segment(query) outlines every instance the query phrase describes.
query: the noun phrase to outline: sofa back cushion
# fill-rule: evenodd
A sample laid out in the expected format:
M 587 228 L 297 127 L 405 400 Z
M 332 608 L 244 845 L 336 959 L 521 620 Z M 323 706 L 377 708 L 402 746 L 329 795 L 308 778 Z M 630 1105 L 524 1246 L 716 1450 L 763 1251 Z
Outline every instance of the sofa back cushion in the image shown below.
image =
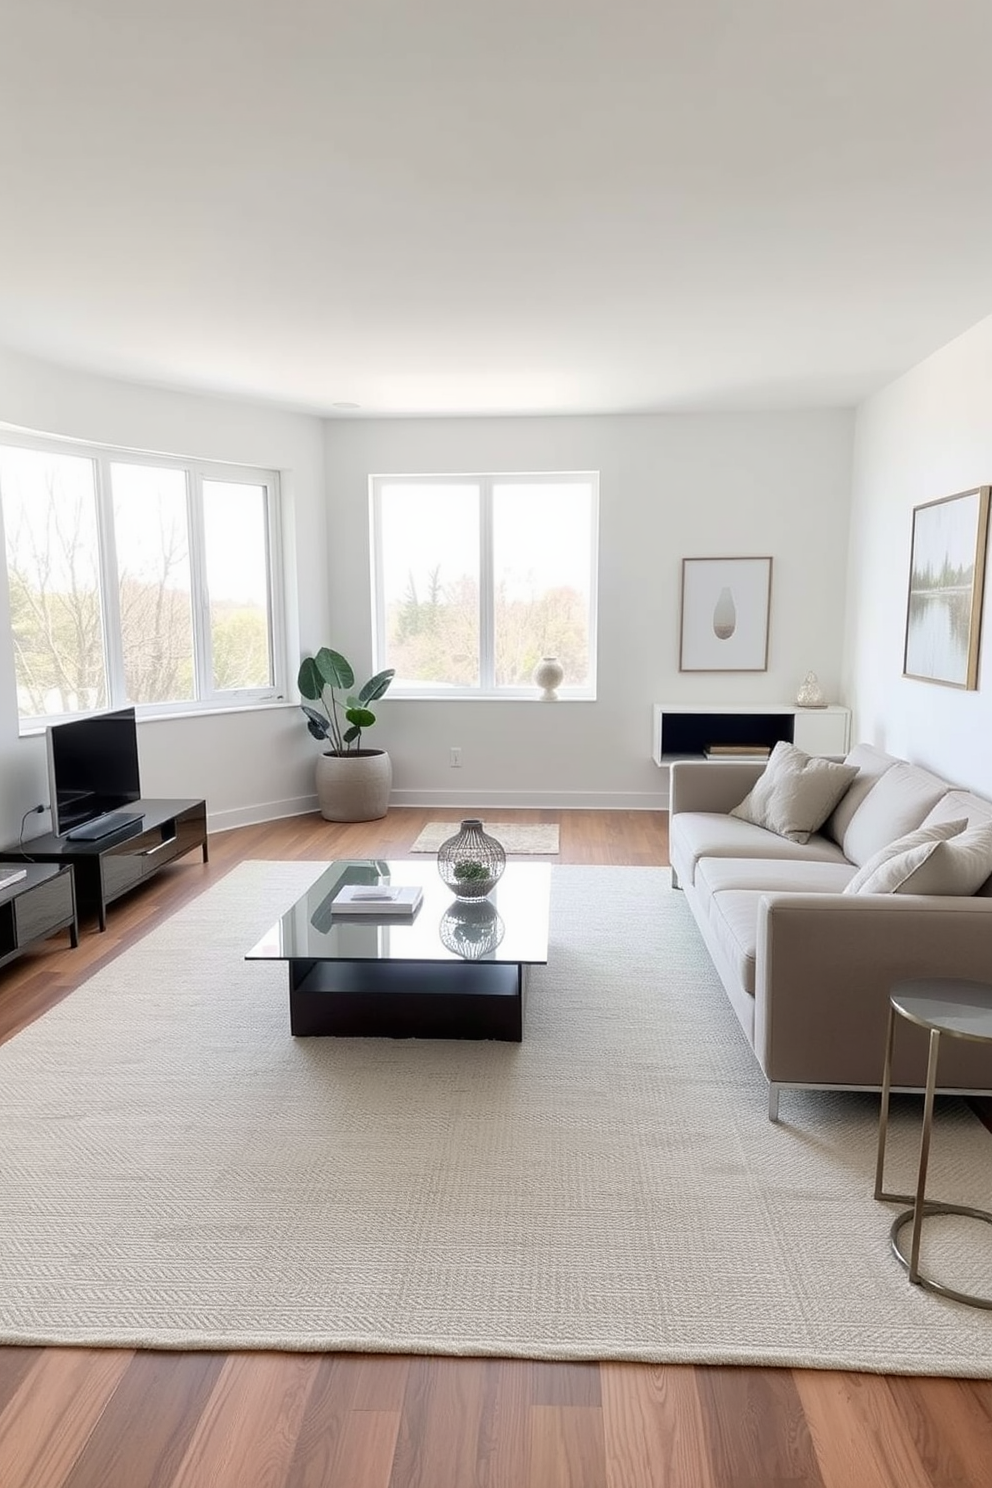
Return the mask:
M 859 867 L 882 848 L 919 827 L 932 809 L 949 789 L 947 782 L 920 767 L 898 760 L 875 781 L 854 813 L 844 833 L 841 845 L 846 858 Z
M 969 829 L 992 823 L 992 801 L 971 792 L 955 789 L 949 791 L 934 807 L 925 819 L 924 826 L 964 817 Z M 977 891 L 979 897 L 992 897 L 992 875 Z
M 792 744 L 782 741 L 775 745 L 765 770 L 743 801 L 731 810 L 730 815 L 766 829 L 796 843 L 806 843 L 810 835 L 820 827 L 857 774 L 856 766 L 828 761 L 821 757 L 812 757 Z
M 845 763 L 856 766 L 858 773 L 821 829 L 823 835 L 842 846 L 844 837 L 854 815 L 877 780 L 896 762 L 896 758 L 869 744 L 861 743 L 854 746 L 846 756 Z

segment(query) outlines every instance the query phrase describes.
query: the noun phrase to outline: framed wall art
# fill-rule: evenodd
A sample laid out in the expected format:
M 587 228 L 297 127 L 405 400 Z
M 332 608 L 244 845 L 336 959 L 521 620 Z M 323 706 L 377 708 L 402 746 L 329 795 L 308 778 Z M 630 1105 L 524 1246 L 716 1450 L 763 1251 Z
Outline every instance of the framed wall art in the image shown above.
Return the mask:
M 989 514 L 990 486 L 983 486 L 915 507 L 913 513 L 909 585 L 904 651 L 903 676 L 969 690 L 977 689 L 980 633 Z
M 768 664 L 769 627 L 772 557 L 731 557 L 723 558 L 683 558 L 679 671 L 765 671 Z

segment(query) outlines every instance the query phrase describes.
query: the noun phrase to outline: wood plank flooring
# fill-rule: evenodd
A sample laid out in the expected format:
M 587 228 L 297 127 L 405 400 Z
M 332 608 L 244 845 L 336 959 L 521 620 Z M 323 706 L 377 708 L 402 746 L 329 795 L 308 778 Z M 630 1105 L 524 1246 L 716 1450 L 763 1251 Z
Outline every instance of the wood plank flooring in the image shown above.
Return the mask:
M 992 1483 L 992 1382 L 802 1371 L 391 1356 L 183 1353 L 119 1350 L 0 1348 L 0 1488 L 787 1488 L 985 1488 Z M 459 813 L 402 809 L 375 823 L 336 826 L 311 816 L 211 836 L 209 865 L 191 855 L 112 907 L 104 935 L 88 923 L 76 952 L 60 936 L 0 972 L 0 1041 L 31 1021 L 242 859 L 327 859 L 343 856 L 403 856 L 427 820 Z M 500 812 L 501 818 L 561 823 L 561 863 L 666 864 L 668 818 L 655 812 Z

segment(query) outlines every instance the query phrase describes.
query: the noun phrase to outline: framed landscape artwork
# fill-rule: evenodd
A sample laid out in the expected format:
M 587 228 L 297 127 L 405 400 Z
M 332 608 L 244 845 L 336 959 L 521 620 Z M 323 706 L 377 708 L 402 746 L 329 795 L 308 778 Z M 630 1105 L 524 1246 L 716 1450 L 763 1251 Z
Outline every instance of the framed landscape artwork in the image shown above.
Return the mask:
M 970 690 L 977 689 L 980 632 L 989 516 L 990 486 L 983 486 L 914 508 L 903 674 L 907 677 Z
M 767 671 L 772 557 L 743 557 L 735 558 L 683 558 L 679 671 Z

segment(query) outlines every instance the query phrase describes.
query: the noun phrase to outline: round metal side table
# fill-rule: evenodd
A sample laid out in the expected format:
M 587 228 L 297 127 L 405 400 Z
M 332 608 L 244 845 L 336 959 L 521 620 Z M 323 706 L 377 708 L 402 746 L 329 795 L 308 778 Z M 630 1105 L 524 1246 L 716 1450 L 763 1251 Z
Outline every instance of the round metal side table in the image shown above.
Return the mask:
M 913 1204 L 912 1208 L 895 1218 L 890 1234 L 892 1249 L 913 1283 L 940 1295 L 973 1306 L 992 1309 L 992 1298 L 961 1292 L 919 1272 L 919 1254 L 923 1220 L 934 1215 L 958 1215 L 992 1224 L 992 1212 L 926 1199 L 926 1185 L 940 1040 L 941 1035 L 992 1044 L 992 984 L 960 979 L 921 979 L 899 982 L 891 990 L 880 1113 L 874 1198 L 881 1200 Z M 896 1014 L 929 1031 L 929 1050 L 916 1191 L 914 1195 L 885 1192 L 883 1182 L 884 1164 L 891 1085 L 891 1068 Z M 912 1221 L 911 1249 L 908 1258 L 901 1246 L 901 1231 Z

